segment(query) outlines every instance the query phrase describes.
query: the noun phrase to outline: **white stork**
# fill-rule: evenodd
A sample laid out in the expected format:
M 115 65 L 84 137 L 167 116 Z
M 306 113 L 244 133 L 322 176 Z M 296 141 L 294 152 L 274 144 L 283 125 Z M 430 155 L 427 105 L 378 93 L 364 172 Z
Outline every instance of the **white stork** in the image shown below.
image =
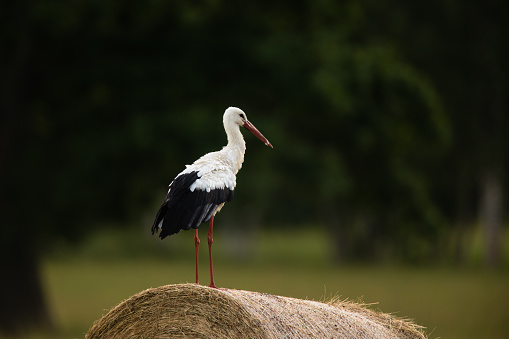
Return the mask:
M 236 183 L 236 175 L 242 166 L 246 145 L 240 130 L 241 126 L 246 128 L 268 146 L 273 147 L 270 143 L 247 119 L 246 115 L 241 109 L 234 107 L 228 107 L 223 116 L 223 123 L 227 136 L 228 143 L 222 150 L 206 154 L 190 165 L 186 165 L 186 169 L 176 176 L 169 186 L 169 190 L 152 226 L 152 234 L 159 232 L 159 236 L 162 240 L 167 236 L 177 233 L 181 230 L 195 229 L 194 239 L 195 243 L 196 283 L 198 285 L 198 249 L 200 242 L 198 235 L 198 228 L 202 222 L 209 222 L 208 241 L 210 269 L 210 277 L 211 281 L 209 287 L 216 287 L 214 282 L 212 258 L 213 228 L 213 222 L 215 214 L 220 211 L 224 204 L 232 200 Z

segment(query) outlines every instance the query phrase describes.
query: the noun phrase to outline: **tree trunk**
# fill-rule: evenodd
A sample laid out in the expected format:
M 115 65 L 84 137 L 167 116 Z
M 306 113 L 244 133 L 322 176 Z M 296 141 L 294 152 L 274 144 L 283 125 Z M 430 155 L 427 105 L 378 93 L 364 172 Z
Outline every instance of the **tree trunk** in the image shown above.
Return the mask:
M 493 16 L 493 13 L 502 13 L 505 7 L 501 2 L 493 2 L 489 4 L 475 5 L 470 8 L 473 23 L 469 26 L 474 28 L 472 34 L 474 50 L 472 66 L 476 73 L 471 82 L 475 86 L 473 106 L 477 114 L 476 127 L 478 150 L 480 154 L 480 209 L 479 213 L 481 225 L 484 229 L 487 265 L 493 267 L 497 265 L 500 259 L 501 245 L 500 239 L 503 219 L 503 175 L 507 160 L 507 95 L 508 87 L 505 64 L 507 59 L 506 50 L 502 47 L 506 41 L 505 28 L 507 28 L 506 21 L 503 16 Z
M 348 243 L 346 239 L 345 224 L 341 219 L 336 211 L 331 211 L 329 215 L 327 228 L 328 227 L 331 233 L 332 247 L 332 256 L 333 262 L 338 263 L 344 262 L 347 258 L 348 254 Z
M 51 328 L 51 323 L 38 268 L 38 261 L 33 247 L 30 240 L 25 240 L 17 241 L 10 239 L 10 246 L 6 246 L 5 241 L 2 241 L 2 247 L 0 251 L 1 259 L 1 273 L 0 286 L 2 305 L 0 309 L 0 333 L 11 336 L 23 334 L 30 330 L 37 329 L 47 329 Z
M 338 208 L 330 207 L 326 215 L 328 216 L 327 223 L 330 230 L 333 249 L 332 254 L 333 260 L 338 263 L 347 261 L 368 262 L 372 262 L 376 259 L 375 252 L 376 254 L 377 241 L 376 226 L 373 219 L 369 213 L 359 214 L 354 216 L 351 212 L 346 212 L 346 208 L 338 212 Z
M 493 170 L 485 170 L 482 175 L 480 209 L 480 223 L 484 230 L 485 244 L 485 256 L 486 262 L 489 267 L 496 267 L 500 260 L 501 248 L 501 234 L 503 218 L 503 195 L 502 176 L 499 171 Z
M 466 258 L 466 234 L 470 225 L 474 223 L 472 221 L 475 216 L 471 212 L 471 198 L 470 194 L 471 190 L 470 181 L 470 175 L 465 174 L 465 172 L 460 172 L 457 177 L 456 192 L 457 193 L 455 211 L 455 227 L 453 243 L 453 259 L 455 264 L 459 266 L 464 265 Z
M 33 52 L 28 11 L 29 5 L 24 2 L 7 2 L 1 9 L 10 15 L 1 22 L 2 33 L 8 34 L 12 33 L 12 44 L 0 52 L 0 135 L 0 213 L 2 225 L 2 234 L 0 238 L 0 291 L 1 304 L 0 313 L 0 335 L 17 336 L 35 328 L 50 328 L 51 323 L 38 268 L 36 244 L 43 227 L 39 213 L 40 207 L 31 207 L 35 205 L 40 206 L 42 198 L 40 190 L 36 196 L 32 191 L 36 185 L 32 185 L 33 177 L 20 178 L 19 172 L 28 165 L 21 158 L 31 131 L 28 122 L 31 118 L 27 111 L 27 101 L 26 91 L 30 84 L 29 59 Z

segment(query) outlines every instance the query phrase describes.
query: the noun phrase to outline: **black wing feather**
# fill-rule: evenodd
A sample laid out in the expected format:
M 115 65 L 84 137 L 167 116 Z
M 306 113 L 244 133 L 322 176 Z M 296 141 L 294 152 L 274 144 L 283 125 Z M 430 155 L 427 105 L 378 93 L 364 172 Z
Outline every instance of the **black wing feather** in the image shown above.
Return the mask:
M 208 222 L 214 212 L 220 204 L 233 200 L 233 191 L 228 188 L 215 189 L 208 192 L 196 189 L 191 193 L 190 186 L 199 178 L 197 170 L 189 173 L 177 176 L 171 184 L 169 191 L 162 205 L 156 215 L 155 221 L 152 226 L 152 234 L 157 233 L 161 224 L 159 236 L 162 240 L 167 236 L 177 233 L 182 229 L 187 230 L 191 228 L 198 228 L 202 222 Z

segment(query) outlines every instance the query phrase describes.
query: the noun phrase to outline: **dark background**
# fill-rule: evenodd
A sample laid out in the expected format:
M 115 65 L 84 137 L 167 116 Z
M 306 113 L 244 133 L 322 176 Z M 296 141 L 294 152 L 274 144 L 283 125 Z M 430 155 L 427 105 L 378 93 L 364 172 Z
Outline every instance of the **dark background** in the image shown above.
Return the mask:
M 187 165 L 205 153 L 219 149 L 227 142 L 221 124 L 223 111 L 229 106 L 240 107 L 275 147 L 270 150 L 250 135 L 245 134 L 248 147 L 244 167 L 239 174 L 233 213 L 249 217 L 251 227 L 293 229 L 315 223 L 325 225 L 335 244 L 332 254 L 336 263 L 392 261 L 407 265 L 433 264 L 464 265 L 468 248 L 464 235 L 475 226 L 483 228 L 483 265 L 493 268 L 503 267 L 501 233 L 507 220 L 508 90 L 508 4 L 503 1 L 434 1 L 423 3 L 388 1 L 258 1 L 254 4 L 217 1 L 75 1 L 5 1 L 0 7 L 0 189 L 2 277 L 0 284 L 2 295 L 1 331 L 12 332 L 31 323 L 36 326 L 50 322 L 38 276 L 38 261 L 59 242 L 76 243 L 99 227 L 131 228 L 145 214 L 155 214 L 171 179 Z

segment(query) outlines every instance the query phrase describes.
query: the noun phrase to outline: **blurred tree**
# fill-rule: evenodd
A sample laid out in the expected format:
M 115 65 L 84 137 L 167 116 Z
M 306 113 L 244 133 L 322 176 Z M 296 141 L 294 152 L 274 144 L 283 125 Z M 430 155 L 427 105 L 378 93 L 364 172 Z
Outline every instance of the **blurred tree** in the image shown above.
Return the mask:
M 336 238 L 337 257 L 371 260 L 391 244 L 393 253 L 404 258 L 420 259 L 437 255 L 432 243 L 439 233 L 442 220 L 428 188 L 430 176 L 445 150 L 449 137 L 449 127 L 440 102 L 430 81 L 398 56 L 390 43 L 382 43 L 370 37 L 370 27 L 362 5 L 354 1 L 339 3 L 332 1 L 318 1 L 283 12 L 265 12 L 265 19 L 276 34 L 272 34 L 258 45 L 259 57 L 274 73 L 276 91 L 279 99 L 285 103 L 285 111 L 278 110 L 277 115 L 287 117 L 284 125 L 289 127 L 279 142 L 286 152 L 278 162 L 281 179 L 271 181 L 283 183 L 278 191 L 286 195 L 277 199 L 279 209 L 285 200 L 289 206 L 285 210 L 300 211 L 289 221 L 316 220 L 317 210 L 325 218 Z M 282 85 L 277 79 L 286 79 Z
M 491 1 L 480 3 L 473 1 L 452 1 L 421 4 L 403 4 L 390 1 L 377 1 L 370 5 L 369 21 L 377 28 L 373 30 L 379 39 L 393 42 L 402 53 L 433 80 L 443 100 L 445 109 L 452 122 L 454 141 L 449 155 L 443 159 L 442 179 L 437 175 L 435 182 L 441 186 L 443 211 L 451 218 L 457 218 L 458 258 L 462 257 L 462 236 L 467 226 L 479 220 L 485 230 L 486 240 L 486 260 L 489 265 L 495 265 L 499 260 L 504 198 L 504 175 L 507 171 L 507 160 L 509 137 L 507 132 L 508 48 L 504 40 L 509 32 L 509 26 L 504 14 L 509 10 L 507 2 Z M 393 9 L 382 16 L 379 12 L 389 7 Z M 454 206 L 447 202 L 457 201 Z M 470 214 L 471 209 L 478 211 Z M 477 210 L 472 206 L 477 203 Z
M 248 64 L 247 47 L 242 42 L 243 35 L 250 36 L 249 25 L 243 26 L 249 31 L 233 30 L 228 22 L 236 22 L 235 8 L 222 12 L 224 5 L 205 2 L 193 5 L 157 1 L 145 4 L 129 2 L 78 1 L 67 3 L 49 3 L 44 0 L 2 5 L 0 12 L 2 38 L 0 52 L 1 92 L 0 205 L 2 217 L 1 258 L 4 278 L 0 283 L 3 299 L 0 330 L 9 334 L 51 324 L 38 272 L 39 255 L 57 239 L 77 241 L 105 220 L 112 225 L 131 220 L 155 201 L 154 192 L 161 192 L 161 197 L 172 173 L 177 173 L 198 155 L 219 148 L 224 137 L 221 125 L 222 110 L 229 104 L 242 106 L 250 84 L 239 87 L 239 79 L 255 77 L 258 71 Z M 193 137 L 198 134 L 205 140 L 215 140 L 216 146 L 193 142 Z
M 30 23 L 30 14 L 25 3 L 11 2 L 1 4 L 0 16 L 2 36 L 0 52 L 0 204 L 0 214 L 2 218 L 2 234 L 0 238 L 0 260 L 3 277 L 0 281 L 0 290 L 3 308 L 0 312 L 0 333 L 12 334 L 20 330 L 35 327 L 50 327 L 50 319 L 39 277 L 36 258 L 37 228 L 44 224 L 45 218 L 41 215 L 39 206 L 44 205 L 44 201 L 38 193 L 38 182 L 33 179 L 39 169 L 35 164 L 35 160 L 43 156 L 28 148 L 22 142 L 32 138 L 32 129 L 25 99 L 25 93 L 29 91 L 33 77 L 29 72 L 34 44 Z

